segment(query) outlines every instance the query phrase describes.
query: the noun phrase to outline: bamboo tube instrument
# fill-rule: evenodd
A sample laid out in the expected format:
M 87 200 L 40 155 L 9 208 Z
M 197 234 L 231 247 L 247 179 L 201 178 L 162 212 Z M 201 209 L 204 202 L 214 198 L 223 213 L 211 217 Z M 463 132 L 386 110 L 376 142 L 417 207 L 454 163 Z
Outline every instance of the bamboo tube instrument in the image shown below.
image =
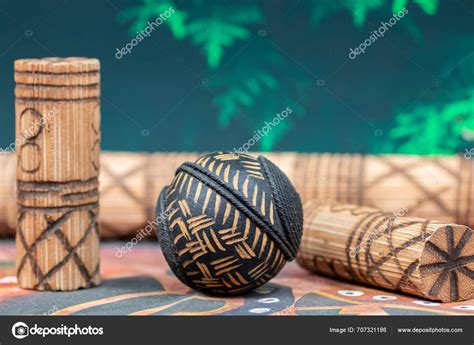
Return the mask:
M 411 215 L 474 226 L 474 214 L 472 204 L 474 189 L 474 160 L 468 160 L 461 156 L 440 156 L 434 157 L 402 155 L 315 154 L 279 153 L 267 153 L 266 156 L 277 164 L 288 176 L 304 201 L 314 199 L 331 200 L 377 207 L 387 210 L 395 210 L 403 206 L 408 207 Z M 193 161 L 200 155 L 196 153 L 156 153 L 106 152 L 101 155 L 100 189 L 101 197 L 101 210 L 100 219 L 102 236 L 108 238 L 133 236 L 137 230 L 144 228 L 148 221 L 152 221 L 155 200 L 161 190 L 173 176 L 177 166 L 186 161 Z M 14 155 L 8 155 L 0 165 L 0 235 L 14 235 L 15 204 L 14 187 Z
M 301 266 L 317 273 L 333 277 L 393 290 L 397 290 L 429 299 L 447 302 L 463 301 L 474 297 L 474 242 L 473 231 L 466 226 L 419 218 L 406 217 L 407 208 L 402 208 L 395 213 L 385 212 L 375 208 L 345 204 L 332 204 L 310 201 L 305 204 L 304 232 L 297 260 Z
M 17 252 L 17 274 L 19 287 L 28 289 L 65 291 L 94 286 L 99 283 L 99 231 L 97 219 L 98 215 L 98 185 L 100 137 L 99 84 L 99 63 L 98 59 L 74 58 L 17 59 L 14 66 L 15 71 L 17 167 L 16 171 L 17 185 L 17 202 L 18 206 L 16 244 Z

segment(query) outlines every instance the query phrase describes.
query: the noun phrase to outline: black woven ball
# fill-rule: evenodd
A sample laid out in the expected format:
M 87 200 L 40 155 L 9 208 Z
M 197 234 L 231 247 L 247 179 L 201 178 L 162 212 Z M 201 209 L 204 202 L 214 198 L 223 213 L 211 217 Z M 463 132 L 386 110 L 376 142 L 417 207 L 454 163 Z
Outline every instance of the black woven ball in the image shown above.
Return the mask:
M 302 234 L 303 215 L 300 197 L 285 174 L 276 166 L 262 155 L 256 158 L 246 154 L 237 154 L 225 152 L 218 152 L 201 156 L 195 163 L 184 163 L 177 169 L 175 177 L 171 184 L 163 189 L 157 202 L 157 217 L 166 218 L 157 226 L 157 234 L 164 254 L 172 270 L 179 279 L 188 286 L 201 291 L 221 295 L 238 294 L 264 284 L 272 278 L 284 267 L 285 263 L 295 258 Z

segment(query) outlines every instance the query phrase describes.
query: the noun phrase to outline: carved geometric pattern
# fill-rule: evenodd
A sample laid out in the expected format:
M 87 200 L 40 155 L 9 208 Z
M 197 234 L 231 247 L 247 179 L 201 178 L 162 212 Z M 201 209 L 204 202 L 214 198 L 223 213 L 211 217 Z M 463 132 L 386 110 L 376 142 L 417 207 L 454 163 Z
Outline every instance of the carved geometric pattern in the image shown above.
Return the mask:
M 22 172 L 28 174 L 32 174 L 38 171 L 41 166 L 41 161 L 40 146 L 35 142 L 43 131 L 45 119 L 42 113 L 38 110 L 31 107 L 27 107 L 19 114 L 19 122 L 20 136 L 23 141 L 20 146 L 18 153 L 18 165 Z M 31 157 L 35 157 L 35 161 L 31 161 Z M 36 131 L 33 133 L 29 133 L 32 129 Z M 37 121 L 33 120 L 35 117 Z
M 190 174 L 180 170 L 168 188 L 166 212 L 169 213 L 168 222 L 174 248 L 189 280 L 197 287 L 220 294 L 226 293 L 234 294 L 243 292 L 266 282 L 277 274 L 283 267 L 287 261 L 283 253 L 272 239 L 248 217 L 224 197 Z M 273 224 L 278 221 L 273 200 L 257 183 L 251 183 L 252 179 L 263 180 L 260 163 L 251 156 L 237 157 L 233 154 L 206 155 L 195 162 L 240 192 L 249 203 Z M 230 162 L 240 160 L 241 169 L 232 168 Z
M 403 221 L 397 224 L 389 222 L 390 217 L 394 217 L 392 213 L 388 213 L 377 211 L 366 211 L 362 219 L 353 228 L 346 245 L 346 257 L 350 259 L 348 268 L 353 275 L 359 281 L 365 283 L 386 286 L 393 289 L 398 290 L 409 288 L 417 289 L 415 285 L 411 280 L 411 276 L 418 264 L 417 259 L 408 265 L 401 266 L 399 255 L 403 256 L 403 251 L 424 241 L 430 235 L 425 231 L 430 221 Z M 414 225 L 420 226 L 420 233 L 395 246 L 392 236 L 398 231 L 403 231 L 406 227 L 415 228 Z M 386 239 L 387 248 L 389 248 L 388 253 L 377 257 L 372 253 L 372 244 L 382 237 Z M 389 263 L 394 264 L 401 278 L 395 281 L 391 280 L 383 273 L 382 266 Z M 367 245 L 364 251 L 366 271 L 362 271 L 362 265 L 360 252 L 357 252 L 353 259 L 349 253 L 351 246 L 357 248 L 361 245 L 362 241 L 366 241 Z M 353 214 L 361 215 L 360 209 L 356 208 L 350 211 Z M 331 211 L 336 212 L 343 210 L 332 207 Z M 367 241 L 368 237 L 373 240 Z M 381 227 L 385 230 L 380 231 Z
M 343 207 L 335 206 L 331 206 L 331 212 L 336 212 L 350 211 L 352 215 L 361 216 L 359 222 L 353 227 L 346 244 L 347 274 L 353 279 L 366 284 L 385 285 L 393 289 L 399 290 L 407 286 L 413 285 L 411 278 L 414 268 L 417 267 L 417 261 L 413 262 L 407 267 L 402 266 L 398 256 L 405 250 L 415 245 L 424 241 L 429 234 L 425 231 L 430 221 L 410 221 L 390 224 L 389 221 L 393 214 L 374 210 L 369 211 L 365 208 L 345 205 Z M 419 234 L 397 245 L 394 245 L 393 236 L 396 231 L 403 231 L 404 228 L 413 227 L 413 225 L 421 225 Z M 391 280 L 385 276 L 381 267 L 388 262 L 395 265 L 398 270 L 401 277 L 395 281 Z M 371 251 L 373 243 L 381 238 L 386 240 L 386 246 L 390 250 L 383 255 L 374 256 Z M 357 251 L 352 257 L 351 252 L 351 248 L 359 248 L 363 242 L 367 243 L 367 247 L 363 251 L 364 255 L 361 255 L 361 251 Z M 371 241 L 366 240 L 371 237 Z M 367 266 L 367 270 L 362 268 Z
M 104 176 L 100 177 L 104 179 L 110 177 L 110 182 L 107 187 L 101 188 L 101 195 L 107 194 L 111 189 L 117 188 L 121 190 L 128 198 L 141 207 L 145 207 L 144 202 L 146 198 L 141 195 L 138 195 L 130 189 L 129 185 L 127 185 L 126 180 L 135 176 L 136 175 L 142 175 L 148 164 L 145 162 L 132 167 L 126 171 L 120 174 L 116 173 L 106 164 L 102 164 L 101 167 Z
M 88 239 L 94 235 L 99 239 L 99 229 L 97 219 L 98 204 L 92 204 L 80 207 L 68 208 L 64 210 L 58 209 L 45 209 L 20 207 L 18 218 L 18 223 L 17 236 L 24 252 L 24 254 L 17 266 L 17 275 L 19 276 L 29 263 L 35 278 L 35 284 L 34 289 L 52 290 L 49 282 L 56 272 L 58 272 L 68 263 L 73 262 L 81 274 L 85 283 L 84 286 L 89 287 L 95 285 L 94 280 L 99 273 L 99 264 L 92 268 L 87 268 L 78 252 Z M 56 237 L 57 241 L 63 245 L 65 256 L 49 269 L 45 272 L 42 264 L 37 260 L 36 251 L 39 246 L 46 241 L 50 240 L 52 237 Z M 62 229 L 71 218 L 74 213 L 87 213 L 89 223 L 77 242 L 72 244 Z M 29 244 L 22 225 L 28 215 L 35 217 L 43 217 L 47 226 L 43 229 L 33 242 Z
M 100 141 L 100 111 L 99 100 L 100 90 L 99 61 L 95 59 L 73 58 L 24 59 L 15 61 L 15 86 L 17 118 L 17 138 L 19 142 L 17 174 L 17 202 L 18 206 L 17 225 L 17 270 L 19 286 L 27 289 L 70 290 L 91 286 L 99 283 L 99 237 L 98 218 L 98 184 Z
M 130 234 L 145 226 L 147 220 L 153 220 L 153 205 L 156 201 L 156 195 L 153 195 L 154 189 L 154 182 L 149 177 L 150 165 L 151 157 L 147 156 L 144 160 L 140 159 L 137 164 L 128 167 L 123 172 L 118 170 L 114 165 L 114 160 L 110 161 L 104 160 L 101 161 L 101 185 L 100 194 L 102 200 L 115 199 L 120 199 L 126 205 L 129 212 L 133 214 L 139 214 L 143 221 L 123 224 L 117 221 L 115 216 L 103 217 L 106 219 L 112 218 L 113 223 L 102 220 L 101 225 L 101 230 L 102 234 L 108 237 L 113 237 L 130 236 Z M 144 185 L 137 190 L 137 181 Z
M 329 212 L 334 213 L 347 212 L 358 217 L 347 236 L 345 251 L 345 260 L 337 259 L 331 256 L 325 257 L 318 253 L 313 254 L 304 241 L 300 259 L 303 266 L 308 265 L 317 272 L 333 277 L 410 293 L 445 301 L 460 301 L 474 293 L 474 247 L 471 242 L 472 230 L 464 226 L 456 225 L 447 225 L 441 222 L 414 218 L 400 218 L 391 213 L 382 212 L 376 209 L 352 205 L 336 204 L 329 207 Z M 320 206 L 307 208 L 306 219 L 309 225 Z M 306 237 L 316 239 L 308 233 Z M 463 283 L 459 284 L 461 275 Z
M 474 289 L 474 271 L 467 266 L 469 265 L 474 266 L 474 252 L 472 248 L 466 248 L 473 234 L 469 228 L 461 229 L 462 235 L 456 238 L 455 230 L 449 224 L 446 228 L 446 234 L 445 239 L 434 238 L 429 240 L 426 245 L 427 254 L 433 259 L 429 263 L 422 262 L 420 269 L 421 274 L 425 277 L 430 276 L 431 286 L 429 293 L 430 296 L 437 296 L 441 293 L 443 288 L 449 291 L 451 300 L 458 300 L 460 296 L 460 291 L 459 276 L 472 281 L 469 285 L 470 290 Z
M 444 187 L 431 190 L 423 185 L 423 181 L 418 179 L 411 174 L 410 171 L 427 165 L 427 161 L 431 163 L 431 160 L 423 161 L 423 160 L 408 164 L 404 166 L 399 166 L 383 156 L 378 156 L 377 158 L 378 162 L 385 165 L 388 169 L 386 173 L 379 176 L 375 179 L 370 181 L 370 184 L 365 186 L 365 190 L 372 188 L 381 182 L 398 175 L 406 180 L 410 186 L 419 191 L 420 196 L 415 205 L 410 207 L 410 211 L 412 214 L 416 214 L 418 209 L 425 203 L 430 203 L 435 205 L 436 209 L 446 214 L 452 214 L 452 210 L 445 204 L 442 197 L 443 193 L 450 189 L 449 187 Z M 459 173 L 453 172 L 439 161 L 435 161 L 435 165 L 442 170 L 453 176 L 456 180 L 460 181 Z
M 126 183 L 126 179 L 132 177 L 137 174 L 142 174 L 144 169 L 146 168 L 146 163 L 143 163 L 132 167 L 125 172 L 120 174 L 114 173 L 111 168 L 106 165 L 107 164 L 102 164 L 101 168 L 103 172 L 105 172 L 104 176 L 111 178 L 111 183 L 106 187 L 101 190 L 101 194 L 105 194 L 109 192 L 112 188 L 119 188 L 127 197 L 138 205 L 143 206 L 143 198 L 138 195 L 131 190 Z
M 471 203 L 474 194 L 471 188 L 474 177 L 474 163 L 460 156 L 456 159 L 439 157 L 433 158 L 428 157 L 424 158 L 392 155 L 388 156 L 380 155 L 326 154 L 299 154 L 294 167 L 293 182 L 302 196 L 303 200 L 317 199 L 370 206 L 387 210 L 404 206 L 408 207 L 411 215 L 421 214 L 425 218 L 435 217 L 439 220 L 461 224 L 474 225 Z M 409 190 L 410 194 L 405 196 L 382 191 L 397 191 L 398 187 Z

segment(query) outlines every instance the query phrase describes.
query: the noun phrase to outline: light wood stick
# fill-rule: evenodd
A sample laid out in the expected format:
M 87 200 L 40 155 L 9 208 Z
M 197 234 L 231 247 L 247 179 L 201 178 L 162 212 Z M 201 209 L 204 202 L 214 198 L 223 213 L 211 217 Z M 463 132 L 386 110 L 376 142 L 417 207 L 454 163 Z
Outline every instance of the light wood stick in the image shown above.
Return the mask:
M 275 162 L 289 177 L 304 200 L 310 200 L 316 198 L 378 207 L 387 210 L 395 210 L 403 206 L 408 207 L 411 215 L 474 226 L 474 173 L 474 159 L 468 161 L 462 156 L 441 156 L 433 157 L 402 155 L 373 155 L 268 153 L 268 158 Z M 199 157 L 199 153 L 155 153 L 151 154 L 124 152 L 105 152 L 101 157 L 102 168 L 100 176 L 101 210 L 100 219 L 103 237 L 124 237 L 133 236 L 137 230 L 145 228 L 147 221 L 152 220 L 156 198 L 162 188 L 170 182 L 177 167 L 185 161 L 192 161 Z M 13 192 L 14 179 L 11 171 L 14 167 L 14 163 L 0 164 L 0 234 L 14 234 L 14 197 Z M 4 161 L 13 160 L 10 155 Z
M 406 217 L 407 208 L 402 208 L 393 213 L 384 212 L 379 209 L 347 204 L 332 204 L 310 201 L 305 204 L 305 219 L 304 232 L 297 260 L 301 266 L 320 274 L 392 290 L 397 290 L 429 299 L 450 302 L 463 301 L 474 297 L 474 242 L 473 231 L 466 226 L 418 218 Z
M 378 155 L 321 154 L 321 155 L 305 154 L 298 157 L 297 163 L 294 167 L 292 177 L 297 189 L 305 200 L 320 199 L 375 207 L 388 211 L 394 211 L 402 207 L 407 207 L 411 216 L 429 218 L 471 226 L 474 226 L 474 209 L 471 205 L 474 200 L 474 159 L 468 160 L 461 155 L 457 156 Z
M 43 59 L 27 59 L 15 61 L 16 101 L 17 202 L 18 206 L 16 243 L 17 251 L 17 273 L 19 287 L 41 290 L 72 290 L 94 286 L 100 282 L 99 267 L 98 185 L 100 142 L 99 73 L 100 66 L 98 59 L 74 58 L 47 58 Z

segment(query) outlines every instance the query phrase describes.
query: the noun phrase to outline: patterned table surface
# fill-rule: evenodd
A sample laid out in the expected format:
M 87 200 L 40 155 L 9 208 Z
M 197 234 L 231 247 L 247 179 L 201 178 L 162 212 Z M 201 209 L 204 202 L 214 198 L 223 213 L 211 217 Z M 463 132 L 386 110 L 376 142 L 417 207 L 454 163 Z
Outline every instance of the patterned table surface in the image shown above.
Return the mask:
M 243 296 L 230 298 L 221 298 L 205 295 L 191 290 L 177 280 L 170 271 L 157 244 L 150 242 L 138 244 L 120 257 L 116 257 L 117 247 L 124 246 L 123 242 L 104 242 L 101 248 L 101 262 L 102 284 L 96 288 L 84 289 L 72 292 L 38 292 L 19 289 L 16 284 L 14 261 L 15 253 L 14 241 L 4 239 L 0 244 L 0 315 L 474 315 L 474 300 L 457 303 L 438 303 L 422 300 L 416 297 L 394 293 L 334 280 L 315 275 L 302 269 L 294 262 L 287 265 L 280 274 L 269 283 Z

